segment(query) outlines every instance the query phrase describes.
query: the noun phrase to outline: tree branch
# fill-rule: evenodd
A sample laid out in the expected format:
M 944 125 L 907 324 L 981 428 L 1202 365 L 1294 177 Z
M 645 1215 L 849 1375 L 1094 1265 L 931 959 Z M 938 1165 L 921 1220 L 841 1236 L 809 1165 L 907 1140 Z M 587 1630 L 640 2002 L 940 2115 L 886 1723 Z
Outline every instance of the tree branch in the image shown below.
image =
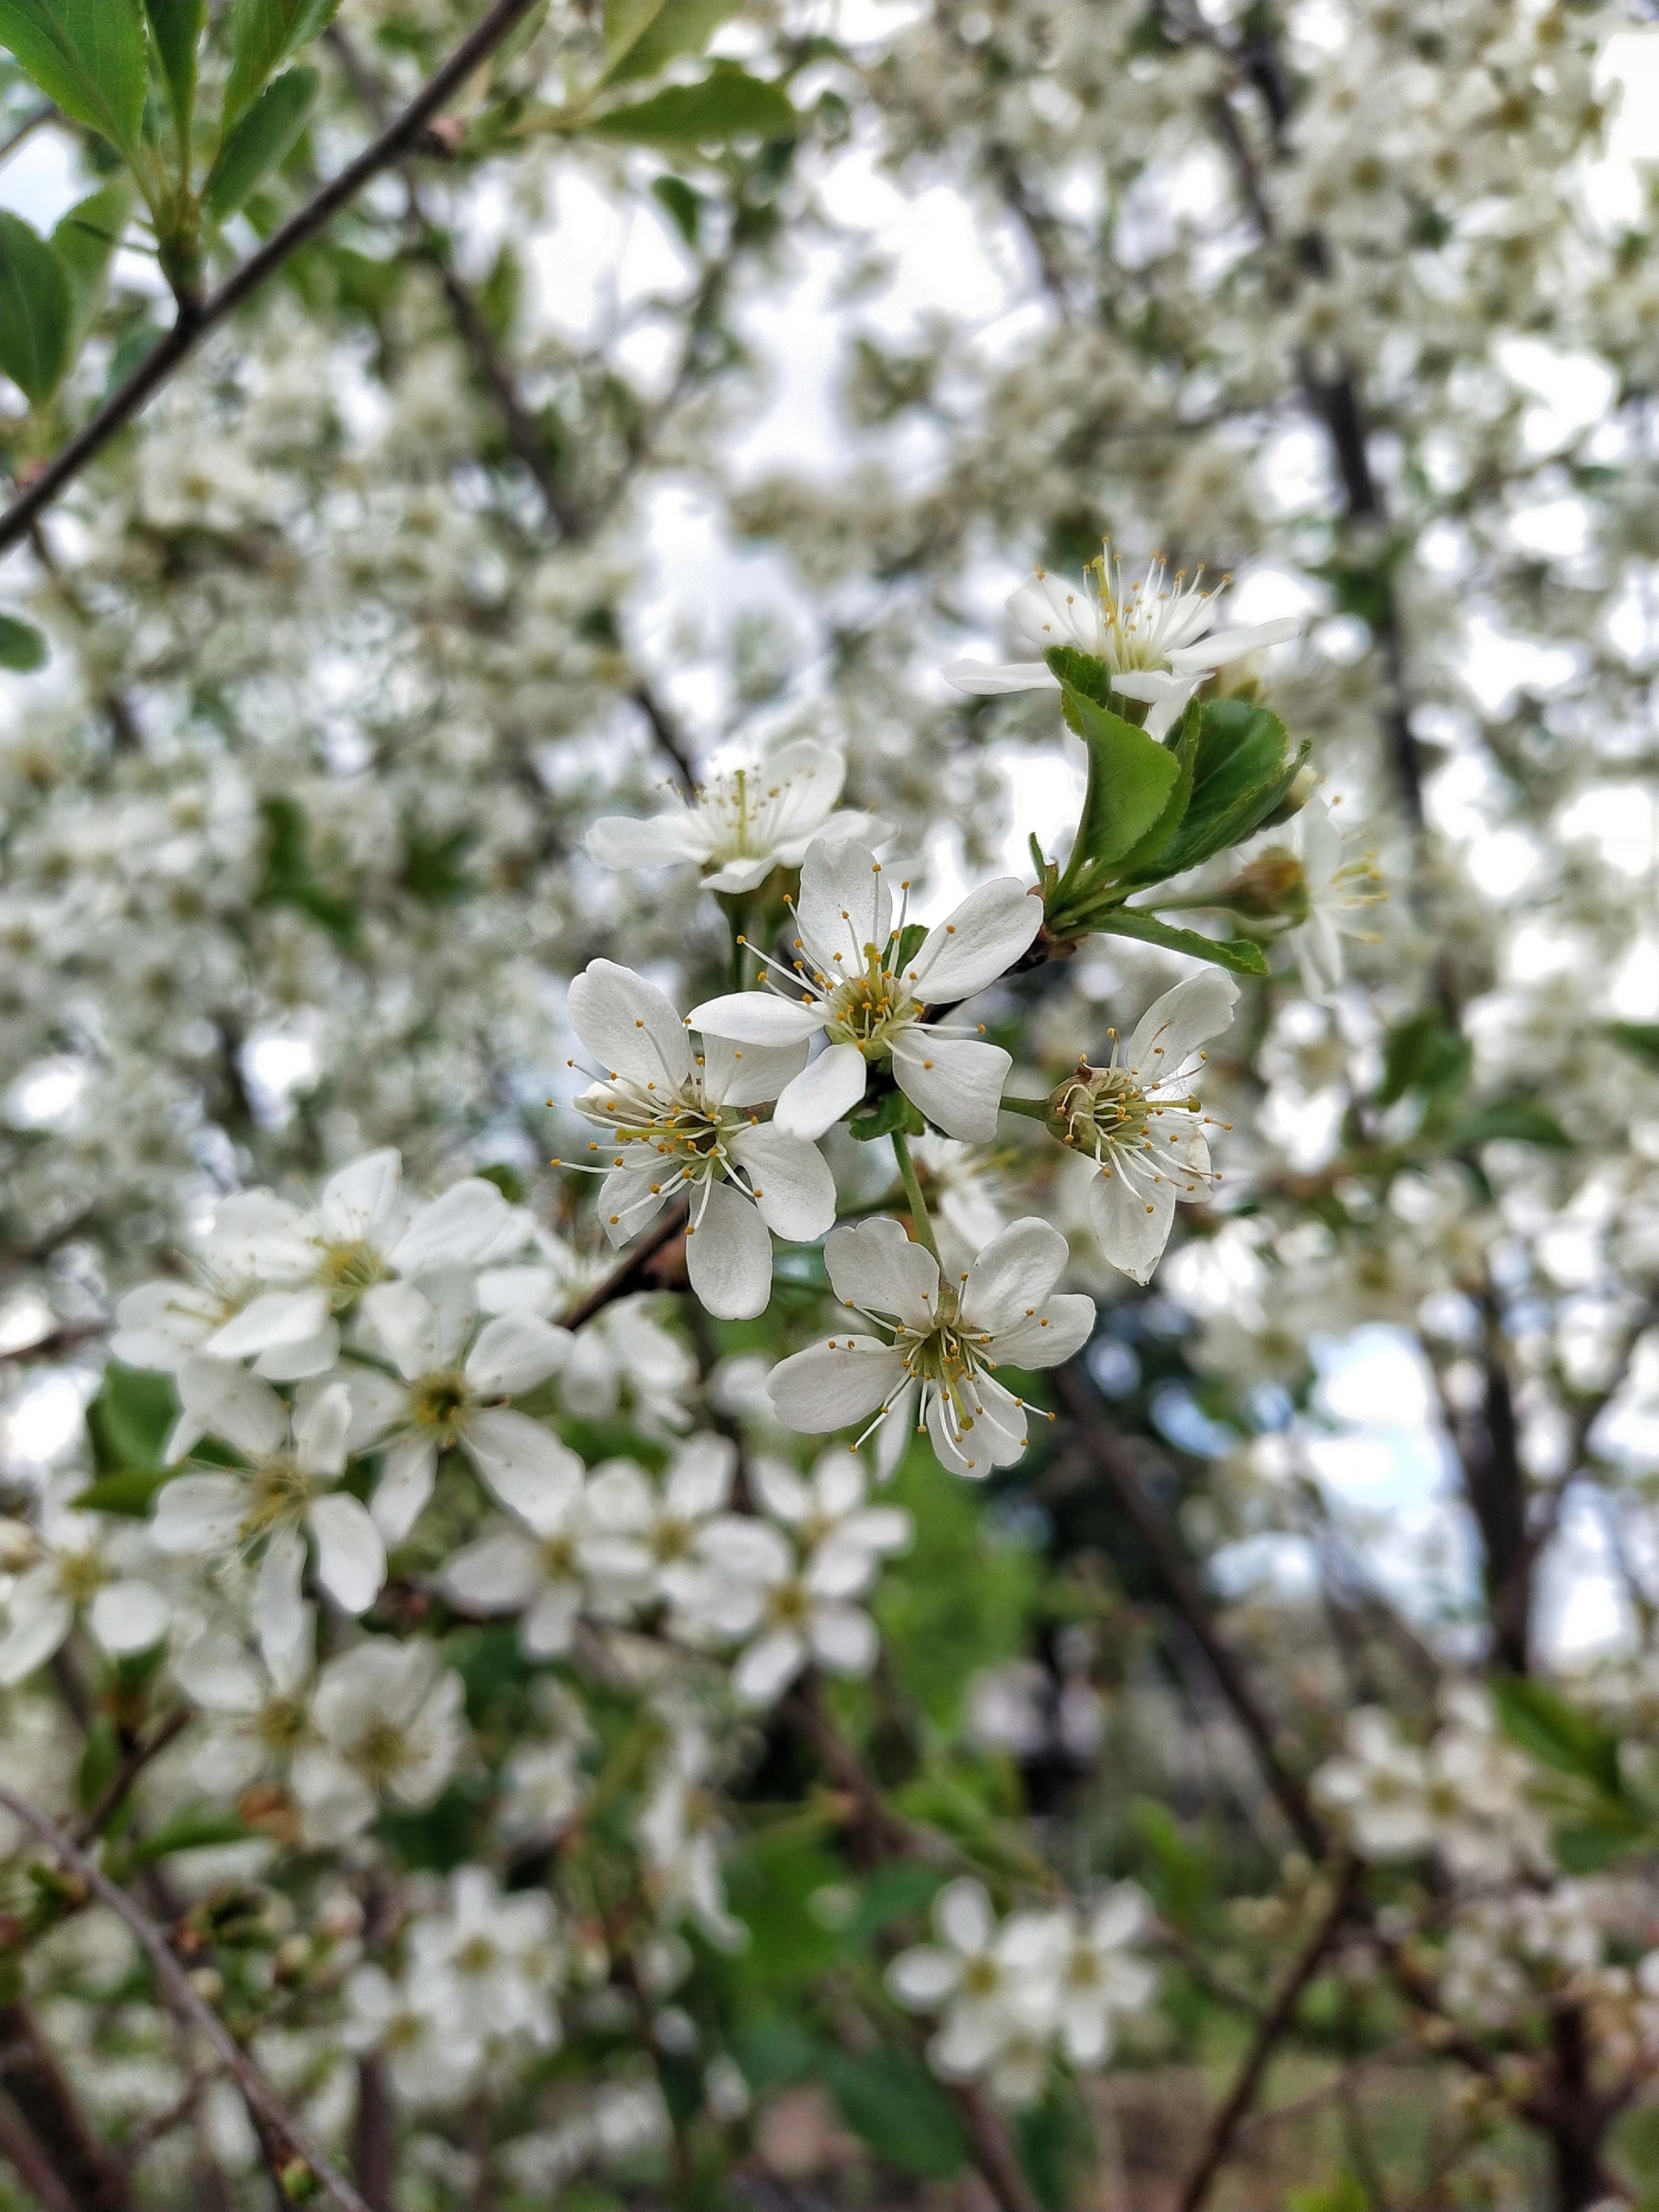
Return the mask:
M 416 147 L 426 125 L 535 4 L 535 0 L 496 0 L 496 4 L 396 120 L 197 308 L 183 308 L 168 333 L 86 426 L 0 518 L 0 553 L 21 540 L 36 518 L 143 408 L 207 334 L 250 298 L 295 252 L 315 238 L 366 184 Z
M 688 1208 L 683 1202 L 669 1207 L 648 1231 L 632 1246 L 620 1262 L 597 1286 L 560 1319 L 561 1326 L 574 1330 L 616 1300 L 645 1287 L 651 1263 L 685 1229 Z
M 1228 2095 L 1214 2120 L 1204 2145 L 1179 2196 L 1179 2212 L 1198 2212 L 1230 2152 L 1233 2139 L 1249 2111 L 1275 2046 L 1290 2026 L 1301 1998 L 1348 1915 L 1360 1876 L 1360 1863 L 1350 1858 L 1343 1866 L 1332 1899 L 1265 2015 Z
M 109 2150 L 89 2126 L 54 2051 L 41 2035 L 28 2006 L 18 1997 L 0 2004 L 0 2088 L 27 2119 L 26 2134 L 51 2170 L 77 2212 L 131 2212 L 132 2201 L 126 2177 Z M 0 1797 L 33 1827 L 35 1816 L 28 1815 L 2 1790 Z
M 41 2150 L 35 2139 L 7 2095 L 0 2093 L 0 2156 L 10 2163 L 26 2190 L 37 2198 L 46 2212 L 79 2212 L 79 2209 Z
M 2 1785 L 0 1804 L 54 1853 L 127 1928 L 145 1953 L 173 2007 L 204 2036 L 238 2085 L 251 2112 L 265 2123 L 291 2154 L 304 2164 L 343 2212 L 372 2212 L 356 2189 L 336 2170 L 304 2125 L 289 2113 L 250 2054 L 234 2038 L 217 2013 L 204 2000 L 171 1949 L 162 1929 L 60 1826 Z

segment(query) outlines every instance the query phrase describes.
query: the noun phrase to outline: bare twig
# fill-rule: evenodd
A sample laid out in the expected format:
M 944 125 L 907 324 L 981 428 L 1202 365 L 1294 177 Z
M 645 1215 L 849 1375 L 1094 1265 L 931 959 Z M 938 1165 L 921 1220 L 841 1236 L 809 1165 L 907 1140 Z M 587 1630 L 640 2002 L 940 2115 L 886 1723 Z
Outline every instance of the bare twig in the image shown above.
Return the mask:
M 574 1330 L 612 1302 L 645 1286 L 651 1264 L 686 1227 L 687 1209 L 683 1203 L 669 1207 L 652 1227 L 632 1246 L 620 1263 L 595 1287 L 560 1319 L 563 1326 Z
M 26 2190 L 37 2198 L 46 2212 L 81 2212 L 10 2098 L 0 2093 L 0 2156 L 10 2163 Z
M 1360 1874 L 1359 1862 L 1351 1859 L 1344 1866 L 1330 1903 L 1264 2017 L 1230 2090 L 1217 2113 L 1179 2198 L 1179 2212 L 1198 2212 L 1227 2158 L 1236 2135 L 1248 2113 L 1274 2050 L 1292 2024 L 1298 2004 L 1349 1914 Z
M 84 1844 L 98 1835 L 124 1799 L 140 1774 L 186 1728 L 193 1716 L 188 1707 L 181 1706 L 169 1713 L 148 1739 L 130 1748 L 93 1804 L 73 1830 L 74 1841 Z
M 343 2212 L 372 2212 L 356 2189 L 337 2171 L 305 2126 L 287 2109 L 253 2058 L 234 2038 L 219 2016 L 202 1998 L 168 1945 L 164 1932 L 127 1892 L 116 1885 L 62 1827 L 1 1785 L 0 1804 L 55 1854 L 128 1929 L 148 1957 L 171 2005 L 205 2037 L 238 2085 L 251 2113 L 257 2113 L 280 2139 L 289 2152 L 304 2164 Z
M 89 2126 L 54 2052 L 40 2033 L 30 2010 L 19 1997 L 0 2003 L 0 2088 L 26 2118 L 28 2136 L 51 2169 L 77 2212 L 131 2212 L 131 2197 L 126 2177 L 111 2152 Z
M 535 0 L 496 0 L 496 3 L 416 98 L 383 132 L 198 307 L 181 308 L 172 328 L 79 433 L 0 518 L 0 552 L 20 541 L 35 518 L 142 409 L 206 335 L 253 296 L 294 253 L 321 233 L 371 180 L 393 166 L 417 144 L 428 124 L 535 4 Z

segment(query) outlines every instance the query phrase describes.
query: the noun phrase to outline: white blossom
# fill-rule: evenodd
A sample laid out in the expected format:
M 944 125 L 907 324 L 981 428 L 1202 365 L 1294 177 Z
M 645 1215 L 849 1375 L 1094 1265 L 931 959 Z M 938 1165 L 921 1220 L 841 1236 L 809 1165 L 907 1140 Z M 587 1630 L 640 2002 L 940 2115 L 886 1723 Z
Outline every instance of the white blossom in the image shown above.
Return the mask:
M 1375 944 L 1377 937 L 1361 918 L 1386 895 L 1373 858 L 1344 859 L 1345 839 L 1331 807 L 1316 795 L 1299 813 L 1292 831 L 1302 869 L 1306 914 L 1290 937 L 1306 993 L 1315 1001 L 1326 1001 L 1342 984 L 1345 966 L 1344 939 Z
M 308 1835 L 319 1845 L 341 1841 L 369 1824 L 382 1801 L 416 1809 L 433 1802 L 454 1770 L 462 1741 L 462 1684 L 429 1642 L 397 1643 L 376 1637 L 328 1661 L 318 1678 L 311 1707 L 318 1741 L 302 1749 L 292 1762 L 292 1786 L 305 1815 Z
M 153 1648 L 167 1632 L 171 1609 L 168 1598 L 143 1570 L 154 1565 L 144 1531 L 99 1513 L 76 1510 L 72 1500 L 85 1479 L 67 1471 L 54 1478 L 41 1493 L 33 1524 L 13 1520 L 0 1525 L 0 1688 L 17 1684 L 54 1655 L 80 1617 L 99 1646 L 113 1656 Z

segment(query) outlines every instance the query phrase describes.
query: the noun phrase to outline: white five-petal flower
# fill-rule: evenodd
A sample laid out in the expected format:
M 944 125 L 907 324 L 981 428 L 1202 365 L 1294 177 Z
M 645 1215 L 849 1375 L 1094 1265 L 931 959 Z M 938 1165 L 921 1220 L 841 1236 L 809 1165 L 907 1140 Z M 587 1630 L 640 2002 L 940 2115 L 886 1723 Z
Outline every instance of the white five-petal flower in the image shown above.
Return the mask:
M 719 775 L 688 801 L 676 795 L 664 812 L 647 817 L 604 817 L 594 823 L 586 842 L 589 855 L 606 867 L 631 869 L 676 862 L 695 861 L 702 870 L 706 887 L 718 893 L 745 893 L 757 888 L 776 867 L 798 868 L 810 841 L 822 835 L 880 842 L 892 830 L 880 817 L 835 808 L 847 772 L 842 754 L 809 739 L 785 745 L 766 760 Z
M 1062 1142 L 1099 1164 L 1090 1190 L 1090 1216 L 1103 1254 L 1137 1282 L 1147 1283 L 1167 1243 L 1177 1199 L 1193 1200 L 1207 1194 L 1211 1175 L 1205 1116 L 1191 1086 L 1203 1058 L 1198 1046 L 1230 1024 L 1238 992 L 1231 977 L 1208 968 L 1164 993 L 1145 1013 L 1126 1045 L 1115 1041 L 1110 1062 L 1101 1069 L 1083 1061 L 1051 1101 L 1046 1125 Z
M 751 1048 L 803 1048 L 813 1036 L 824 1035 L 828 1047 L 779 1092 L 773 1127 L 803 1138 L 817 1138 L 863 1099 L 869 1065 L 890 1061 L 894 1081 L 923 1115 L 952 1136 L 981 1142 L 995 1135 L 1001 1091 L 1013 1062 L 1003 1049 L 924 1019 L 927 1007 L 953 1006 L 983 991 L 1017 962 L 1042 926 L 1042 901 L 1012 877 L 982 885 L 906 954 L 904 914 L 897 925 L 885 872 L 865 845 L 819 840 L 805 854 L 796 914 L 798 959 L 781 988 L 728 994 L 694 1008 L 690 1020 L 707 1035 Z
M 1202 569 L 1189 583 L 1182 572 L 1171 578 L 1162 558 L 1154 558 L 1143 579 L 1125 588 L 1121 567 L 1104 551 L 1080 583 L 1039 571 L 1007 601 L 1007 613 L 1021 640 L 1041 656 L 1056 648 L 1070 648 L 1105 664 L 1115 692 L 1149 706 L 1146 728 L 1159 738 L 1171 728 L 1203 682 L 1217 671 L 1253 652 L 1294 638 L 1301 626 L 1292 617 L 1216 631 L 1216 596 L 1201 588 Z M 994 695 L 1058 686 L 1044 658 L 1001 665 L 958 661 L 945 670 L 946 679 L 969 694 Z
M 1000 1233 L 956 1283 L 942 1283 L 938 1262 L 892 1219 L 880 1218 L 836 1230 L 826 1242 L 825 1258 L 832 1287 L 843 1304 L 891 1330 L 891 1339 L 861 1332 L 836 1337 L 794 1354 L 773 1370 L 768 1383 L 773 1406 L 786 1427 L 820 1433 L 892 1412 L 905 1421 L 918 1412 L 942 1464 L 956 1473 L 982 1477 L 1020 1458 L 1027 1438 L 1025 1404 L 995 1377 L 1000 1363 L 1037 1369 L 1063 1363 L 1086 1342 L 1093 1327 L 1095 1306 L 1087 1295 L 1053 1293 L 1069 1256 L 1065 1240 L 1046 1223 L 1027 1217 Z
M 1344 938 L 1375 944 L 1376 936 L 1359 918 L 1387 896 L 1382 878 L 1370 855 L 1353 860 L 1344 859 L 1344 838 L 1329 804 L 1316 795 L 1297 815 L 1292 834 L 1302 869 L 1306 915 L 1291 936 L 1305 991 L 1313 1001 L 1327 1001 L 1342 984 L 1344 972 Z
M 171 1608 L 166 1598 L 141 1572 L 148 1546 L 143 1531 L 95 1513 L 75 1510 L 71 1501 L 86 1479 L 73 1471 L 55 1478 L 41 1496 L 35 1525 L 9 1521 L 0 1523 L 0 1560 L 13 1576 L 0 1604 L 0 1688 L 19 1683 L 59 1649 L 79 1613 L 100 1648 L 113 1655 L 137 1652 L 156 1644 L 167 1630 Z
M 613 1243 L 626 1243 L 669 1200 L 684 1198 L 690 1208 L 686 1257 L 692 1287 L 709 1311 L 724 1318 L 751 1318 L 765 1309 L 772 1281 L 771 1230 L 789 1240 L 810 1242 L 831 1226 L 836 1205 L 833 1176 L 814 1145 L 780 1122 L 763 1123 L 755 1109 L 775 1098 L 805 1062 L 805 1037 L 735 1046 L 712 1035 L 702 1055 L 695 1055 L 683 1020 L 662 991 L 628 969 L 600 959 L 573 982 L 569 996 L 572 1025 L 606 1075 L 576 1100 L 578 1109 L 606 1133 L 593 1147 L 610 1166 L 601 1192 L 601 1213 Z

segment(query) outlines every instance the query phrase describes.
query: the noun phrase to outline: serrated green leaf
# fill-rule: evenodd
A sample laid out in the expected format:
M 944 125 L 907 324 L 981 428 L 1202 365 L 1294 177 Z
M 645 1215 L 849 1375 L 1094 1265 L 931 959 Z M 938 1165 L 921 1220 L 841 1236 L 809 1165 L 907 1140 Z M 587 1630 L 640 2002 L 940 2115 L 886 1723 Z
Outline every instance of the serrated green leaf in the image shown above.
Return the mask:
M 290 70 L 269 85 L 248 109 L 222 147 L 205 186 L 202 202 L 212 219 L 221 224 L 238 212 L 269 173 L 281 162 L 302 131 L 315 105 L 321 83 L 319 73 L 307 66 Z
M 187 1808 L 170 1817 L 135 1845 L 125 1854 L 129 1866 L 135 1869 L 152 1865 L 176 1852 L 225 1846 L 249 1840 L 256 1834 L 235 1814 L 204 1806 Z
M 948 2098 L 919 2060 L 906 2050 L 892 2048 L 855 2055 L 835 2050 L 826 2050 L 821 2062 L 823 2075 L 847 2125 L 882 2159 L 900 2170 L 932 2178 L 946 2178 L 960 2171 L 968 2156 L 962 2132 Z
M 1120 880 L 1154 880 L 1173 872 L 1163 865 L 1163 853 L 1173 845 L 1192 802 L 1199 743 L 1200 711 L 1197 702 L 1192 702 L 1186 710 L 1172 750 L 1177 764 L 1177 778 L 1161 812 L 1147 833 L 1119 859 L 1114 872 Z
M 108 139 L 124 154 L 131 154 L 139 137 L 147 87 L 146 39 L 140 0 L 0 0 L 0 41 L 36 85 L 69 117 Z
M 1143 912 L 1119 907 L 1104 909 L 1083 924 L 1084 933 L 1121 935 L 1216 964 L 1236 974 L 1263 978 L 1269 971 L 1262 947 L 1248 938 L 1217 940 L 1192 930 L 1172 926 Z
M 220 144 L 227 149 L 232 133 L 285 60 L 323 30 L 338 8 L 339 0 L 238 0 L 232 24 L 232 62 L 220 117 Z
M 199 42 L 206 17 L 206 0 L 144 0 L 152 44 L 181 145 L 188 143 L 194 114 L 197 84 Z
M 73 359 L 103 303 L 111 266 L 130 216 L 133 189 L 125 180 L 116 181 L 77 203 L 58 221 L 50 243 L 68 281 L 71 303 L 70 353 Z
M 1624 1795 L 1617 1734 L 1580 1711 L 1554 1690 L 1529 1677 L 1505 1676 L 1494 1679 L 1490 1687 L 1500 1719 L 1510 1738 L 1541 1764 L 1586 1781 L 1606 1799 L 1623 1800 Z
M 640 26 L 630 41 L 614 51 L 601 85 L 603 88 L 657 76 L 674 60 L 702 53 L 713 32 L 738 10 L 742 0 L 662 0 L 662 4 L 643 14 Z
M 1056 890 L 1047 918 L 1057 934 L 1065 934 L 1081 894 L 1109 878 L 1116 867 L 1159 823 L 1182 776 L 1177 756 L 1134 725 L 1065 683 L 1061 690 L 1066 722 L 1089 749 L 1089 771 L 1084 807 L 1069 858 Z
M 18 672 L 31 672 L 45 664 L 49 656 L 47 639 L 36 627 L 10 614 L 0 613 L 0 667 Z
M 50 397 L 69 365 L 73 308 L 69 276 L 53 250 L 21 217 L 0 211 L 0 368 L 35 406 Z
M 670 86 L 650 99 L 610 111 L 583 127 L 595 135 L 648 145 L 723 143 L 743 137 L 773 141 L 795 135 L 798 118 L 782 87 L 738 69 L 718 68 L 695 86 Z
M 1161 877 L 1180 874 L 1250 836 L 1278 806 L 1307 756 L 1308 747 L 1294 748 L 1281 720 L 1268 710 L 1241 700 L 1223 698 L 1201 702 L 1194 758 L 1192 796 L 1177 834 L 1155 855 Z

